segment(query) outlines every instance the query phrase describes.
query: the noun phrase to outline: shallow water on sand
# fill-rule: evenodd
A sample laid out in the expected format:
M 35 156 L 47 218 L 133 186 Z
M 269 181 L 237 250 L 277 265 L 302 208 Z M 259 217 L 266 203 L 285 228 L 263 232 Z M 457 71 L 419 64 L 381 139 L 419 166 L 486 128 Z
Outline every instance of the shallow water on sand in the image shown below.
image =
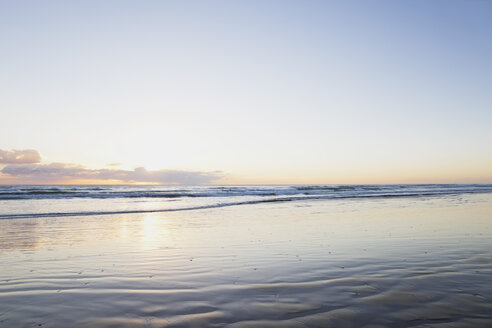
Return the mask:
M 423 198 L 336 200 L 318 200 L 263 204 L 179 212 L 0 220 L 0 327 L 339 327 L 491 327 L 492 321 L 492 194 L 477 194 Z

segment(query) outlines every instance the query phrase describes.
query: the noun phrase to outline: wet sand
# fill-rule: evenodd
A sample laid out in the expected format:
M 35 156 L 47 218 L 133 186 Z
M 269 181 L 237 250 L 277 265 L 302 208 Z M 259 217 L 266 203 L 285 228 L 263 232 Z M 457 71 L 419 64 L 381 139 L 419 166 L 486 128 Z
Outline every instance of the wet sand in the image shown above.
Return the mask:
M 0 327 L 379 327 L 492 327 L 492 194 L 439 197 L 387 199 L 306 201 L 264 204 L 181 212 L 74 217 L 0 220 Z

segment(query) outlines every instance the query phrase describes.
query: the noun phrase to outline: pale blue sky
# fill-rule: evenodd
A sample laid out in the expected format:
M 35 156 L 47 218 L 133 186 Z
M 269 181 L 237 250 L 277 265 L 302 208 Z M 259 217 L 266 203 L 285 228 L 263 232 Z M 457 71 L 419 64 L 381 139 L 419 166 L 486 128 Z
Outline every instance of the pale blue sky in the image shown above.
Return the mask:
M 34 149 L 39 151 L 45 164 L 56 162 L 81 164 L 96 169 L 116 161 L 129 170 L 142 166 L 152 170 L 163 169 L 224 172 L 222 183 L 295 183 L 492 182 L 492 1 L 0 1 L 0 149 Z

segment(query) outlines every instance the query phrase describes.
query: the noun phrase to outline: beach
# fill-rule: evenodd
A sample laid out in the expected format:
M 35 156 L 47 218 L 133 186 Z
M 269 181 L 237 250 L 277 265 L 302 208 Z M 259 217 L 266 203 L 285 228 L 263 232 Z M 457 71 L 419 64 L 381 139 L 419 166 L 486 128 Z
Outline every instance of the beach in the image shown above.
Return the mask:
M 492 328 L 492 1 L 246 1 L 119 1 L 1 0 L 0 9 L 0 328 L 393 328 Z
M 0 327 L 416 327 L 491 327 L 492 320 L 492 193 L 452 193 L 443 195 L 328 199 L 297 199 L 290 201 L 261 202 L 178 211 L 157 211 L 60 216 L 6 218 L 0 220 Z M 90 207 L 91 200 L 84 200 L 86 208 Z

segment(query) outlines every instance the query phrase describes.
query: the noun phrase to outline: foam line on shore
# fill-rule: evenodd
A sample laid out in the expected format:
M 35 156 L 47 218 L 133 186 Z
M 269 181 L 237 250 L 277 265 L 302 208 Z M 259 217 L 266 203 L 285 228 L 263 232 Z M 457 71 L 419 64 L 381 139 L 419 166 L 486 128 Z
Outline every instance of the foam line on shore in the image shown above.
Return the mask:
M 144 210 L 140 210 L 102 211 L 61 212 L 37 213 L 0 214 L 0 219 L 18 219 L 35 218 L 58 217 L 85 216 L 107 215 L 128 214 L 158 213 L 165 212 L 187 211 L 245 205 L 250 205 L 266 203 L 279 202 L 314 200 L 343 199 L 393 198 L 410 197 L 429 197 L 447 195 L 454 195 L 470 193 L 489 193 L 486 191 L 466 191 L 454 192 L 450 191 L 435 193 L 436 192 L 418 193 L 382 194 L 368 195 L 342 195 L 338 196 L 334 195 L 318 196 L 304 196 L 286 197 L 262 199 L 247 201 L 231 202 L 187 207 Z

